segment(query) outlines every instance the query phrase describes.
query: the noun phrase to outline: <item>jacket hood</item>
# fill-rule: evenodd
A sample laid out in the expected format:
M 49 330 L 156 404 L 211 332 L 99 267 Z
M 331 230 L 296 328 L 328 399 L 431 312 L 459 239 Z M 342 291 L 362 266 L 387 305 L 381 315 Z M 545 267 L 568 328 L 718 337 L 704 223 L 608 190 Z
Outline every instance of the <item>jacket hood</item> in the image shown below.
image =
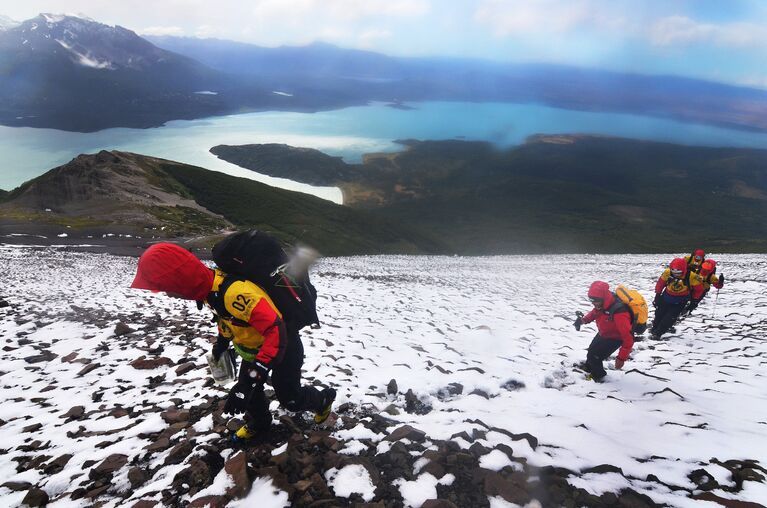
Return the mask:
M 608 309 L 614 302 L 614 298 L 611 292 L 607 283 L 602 281 L 596 281 L 591 284 L 588 293 L 588 298 L 599 298 L 603 300 L 603 309 Z
M 213 271 L 204 265 L 196 256 L 179 245 L 168 243 L 159 243 L 150 247 L 139 259 L 137 272 L 131 287 L 139 289 L 146 289 L 154 291 L 175 293 L 186 299 L 195 300 L 204 300 L 207 296 L 212 287 L 214 275 Z

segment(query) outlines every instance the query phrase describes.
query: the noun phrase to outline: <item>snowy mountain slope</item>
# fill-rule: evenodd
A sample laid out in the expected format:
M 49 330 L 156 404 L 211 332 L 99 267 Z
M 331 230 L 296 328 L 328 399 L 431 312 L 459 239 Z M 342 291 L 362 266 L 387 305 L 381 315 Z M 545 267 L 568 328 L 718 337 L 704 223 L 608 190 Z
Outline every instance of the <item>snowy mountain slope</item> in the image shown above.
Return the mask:
M 617 502 L 612 494 L 631 489 L 657 503 L 675 506 L 718 506 L 689 498 L 698 495 L 763 503 L 767 497 L 764 474 L 767 446 L 762 438 L 767 420 L 764 385 L 767 326 L 767 257 L 755 255 L 716 255 L 728 280 L 717 301 L 715 292 L 664 342 L 639 341 L 623 372 L 610 370 L 606 384 L 588 383 L 572 366 L 583 360 L 594 329 L 576 332 L 571 325 L 575 310 L 587 310 L 586 287 L 596 278 L 637 288 L 647 297 L 668 256 L 526 256 L 479 258 L 415 257 L 324 258 L 315 268 L 312 278 L 320 293 L 321 329 L 305 331 L 305 378 L 338 387 L 334 452 L 334 467 L 317 466 L 336 496 L 418 506 L 429 497 L 447 497 L 450 489 L 481 490 L 490 506 L 512 506 L 510 489 L 493 489 L 499 475 L 520 476 L 532 487 L 519 498 L 559 506 L 551 486 L 536 492 L 534 485 L 553 471 L 562 479 L 557 488 L 581 489 L 579 505 L 608 506 Z M 241 454 L 222 447 L 223 423 L 210 411 L 224 391 L 210 386 L 203 358 L 212 333 L 207 316 L 191 304 L 128 288 L 136 259 L 4 246 L 0 254 L 6 273 L 0 333 L 4 346 L 0 361 L 0 477 L 0 501 L 14 507 L 39 486 L 56 506 L 88 506 L 97 500 L 116 507 L 150 499 L 164 506 L 189 504 L 230 491 L 237 485 L 235 465 Z M 275 496 L 265 470 L 254 465 L 260 451 L 247 454 L 252 476 L 265 476 L 253 484 L 251 496 L 261 496 L 261 506 L 286 506 L 290 486 L 279 485 Z M 485 482 L 469 487 L 449 459 L 478 461 Z M 204 461 L 215 473 L 205 488 L 190 491 L 191 472 Z M 272 457 L 324 438 L 309 434 L 273 446 Z M 395 457 L 404 445 L 412 457 L 394 477 L 380 457 Z M 401 422 L 426 432 L 426 442 L 416 431 L 399 440 L 391 437 Z M 440 462 L 439 455 L 446 446 L 465 449 Z M 293 429 L 289 419 L 274 427 L 278 437 Z

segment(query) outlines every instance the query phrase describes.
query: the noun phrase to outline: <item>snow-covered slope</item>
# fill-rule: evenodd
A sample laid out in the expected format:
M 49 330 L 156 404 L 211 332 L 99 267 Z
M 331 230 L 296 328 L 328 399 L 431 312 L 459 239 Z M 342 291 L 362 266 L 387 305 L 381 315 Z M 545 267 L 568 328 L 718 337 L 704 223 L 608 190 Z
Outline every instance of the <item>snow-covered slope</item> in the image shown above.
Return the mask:
M 337 386 L 339 419 L 332 435 L 341 444 L 337 455 L 360 461 L 320 471 L 337 496 L 385 502 L 387 493 L 402 497 L 384 506 L 414 506 L 464 484 L 447 459 L 441 479 L 433 466 L 445 445 L 472 452 L 451 456 L 476 458 L 481 468 L 534 484 L 554 470 L 569 489 L 579 488 L 609 505 L 610 494 L 631 489 L 656 503 L 677 506 L 717 506 L 712 499 L 765 502 L 767 395 L 764 387 L 767 346 L 767 255 L 715 255 L 728 282 L 717 298 L 715 290 L 666 342 L 639 341 L 623 371 L 609 370 L 608 382 L 599 385 L 585 380 L 573 365 L 583 360 L 594 330 L 592 325 L 577 333 L 572 326 L 575 310 L 587 310 L 586 288 L 595 279 L 631 285 L 649 298 L 657 276 L 672 255 L 615 256 L 413 257 L 367 257 L 324 259 L 313 269 L 323 328 L 304 331 L 306 379 Z M 213 332 L 206 317 L 191 304 L 127 288 L 135 269 L 136 259 L 42 249 L 0 247 L 6 280 L 1 295 L 10 305 L 0 310 L 0 337 L 5 345 L 0 359 L 0 475 L 7 483 L 0 490 L 2 505 L 17 506 L 33 486 L 40 487 L 56 506 L 87 506 L 96 498 L 110 506 L 128 506 L 140 499 L 167 500 L 172 492 L 178 505 L 230 490 L 233 478 L 229 464 L 239 457 L 231 448 L 220 453 L 227 465 L 203 491 L 193 492 L 176 478 L 224 438 L 216 415 L 199 416 L 225 392 L 209 385 L 203 358 Z M 375 458 L 396 452 L 402 442 L 409 447 L 413 469 L 384 487 L 366 474 Z M 269 477 L 254 482 L 251 496 L 262 496 L 260 506 L 285 506 L 289 493 L 273 493 Z M 484 476 L 484 497 L 491 506 L 515 506 L 508 490 L 501 492 Z M 555 494 L 548 487 L 538 496 L 532 488 L 520 498 L 556 507 Z M 392 431 L 403 422 L 426 433 L 426 442 L 415 433 L 396 443 Z M 168 451 L 183 428 L 195 447 L 182 440 Z M 599 506 L 584 494 L 574 504 Z

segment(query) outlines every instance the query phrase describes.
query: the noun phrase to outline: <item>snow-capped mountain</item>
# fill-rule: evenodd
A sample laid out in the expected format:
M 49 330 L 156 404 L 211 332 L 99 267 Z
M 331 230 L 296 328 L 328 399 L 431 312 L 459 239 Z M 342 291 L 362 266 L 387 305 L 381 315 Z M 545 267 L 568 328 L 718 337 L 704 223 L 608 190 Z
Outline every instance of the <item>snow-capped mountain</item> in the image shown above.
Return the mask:
M 203 356 L 210 350 L 214 332 L 206 313 L 191 303 L 128 288 L 137 264 L 133 258 L 42 248 L 1 245 L 0 259 L 6 275 L 0 302 L 0 405 L 0 506 L 104 507 L 349 506 L 416 507 L 690 507 L 708 506 L 755 507 L 767 500 L 764 371 L 767 329 L 767 258 L 763 255 L 716 255 L 729 280 L 719 295 L 713 293 L 663 341 L 639 341 L 622 371 L 610 369 L 606 384 L 588 382 L 577 368 L 595 331 L 591 324 L 577 333 L 572 325 L 575 310 L 587 310 L 586 288 L 595 278 L 628 284 L 648 297 L 668 255 L 457 257 L 384 256 L 322 259 L 312 272 L 323 327 L 303 330 L 305 381 L 337 388 L 336 420 L 319 429 L 271 404 L 279 418 L 267 439 L 243 451 L 233 447 L 226 436 L 242 422 L 221 415 L 226 389 L 212 384 Z
M 140 70 L 182 57 L 156 47 L 132 31 L 119 26 L 111 26 L 97 22 L 87 18 L 69 15 L 42 14 L 6 30 L 2 43 L 7 48 L 15 46 L 19 51 L 28 55 L 34 52 L 53 54 L 69 59 L 72 63 L 89 68 L 114 70 L 120 68 L 126 68 Z
M 205 96 L 193 93 L 200 90 L 219 90 L 222 81 L 219 73 L 189 58 L 158 48 L 129 30 L 118 26 L 110 26 L 77 16 L 41 14 L 14 27 L 0 31 L 0 59 L 5 67 L 0 76 L 0 122 L 7 125 L 24 125 L 67 128 L 71 130 L 94 130 L 108 126 L 131 126 L 138 127 L 161 124 L 166 119 L 219 111 L 227 99 L 222 95 Z

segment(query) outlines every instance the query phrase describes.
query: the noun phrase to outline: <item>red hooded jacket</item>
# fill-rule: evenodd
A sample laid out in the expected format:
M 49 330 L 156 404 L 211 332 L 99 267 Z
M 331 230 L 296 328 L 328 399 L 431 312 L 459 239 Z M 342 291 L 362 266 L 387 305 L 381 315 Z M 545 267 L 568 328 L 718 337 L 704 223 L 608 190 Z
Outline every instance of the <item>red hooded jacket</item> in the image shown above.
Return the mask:
M 168 243 L 159 243 L 148 248 L 139 260 L 136 276 L 130 287 L 168 293 L 190 300 L 206 301 L 213 287 L 215 275 L 214 271 L 206 266 L 193 254 L 179 245 Z M 283 351 L 287 342 L 283 326 L 279 326 L 282 321 L 280 317 L 265 299 L 261 304 L 253 306 L 247 321 L 264 339 L 255 359 L 268 366 L 281 360 L 282 355 L 278 353 Z
M 634 340 L 632 329 L 631 316 L 629 312 L 619 312 L 612 314 L 608 314 L 607 310 L 615 303 L 616 298 L 610 290 L 607 283 L 600 281 L 595 281 L 591 286 L 588 293 L 589 298 L 599 298 L 603 300 L 603 305 L 601 309 L 595 308 L 582 318 L 583 324 L 595 321 L 598 329 L 599 336 L 604 339 L 622 340 L 622 344 L 618 354 L 618 358 L 625 361 L 628 357 L 633 347 Z

